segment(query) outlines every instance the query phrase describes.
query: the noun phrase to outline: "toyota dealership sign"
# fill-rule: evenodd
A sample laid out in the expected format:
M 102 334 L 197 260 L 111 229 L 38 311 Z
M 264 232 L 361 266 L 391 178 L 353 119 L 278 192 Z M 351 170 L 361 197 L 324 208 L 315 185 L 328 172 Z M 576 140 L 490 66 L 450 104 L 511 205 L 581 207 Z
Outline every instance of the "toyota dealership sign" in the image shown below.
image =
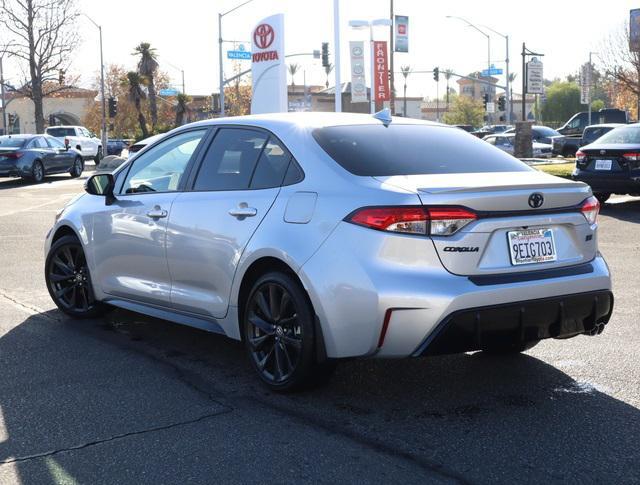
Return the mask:
M 286 66 L 284 56 L 284 14 L 277 14 L 264 19 L 257 24 L 252 33 L 252 76 L 253 88 L 251 110 L 253 114 L 277 112 L 284 112 L 288 111 Z

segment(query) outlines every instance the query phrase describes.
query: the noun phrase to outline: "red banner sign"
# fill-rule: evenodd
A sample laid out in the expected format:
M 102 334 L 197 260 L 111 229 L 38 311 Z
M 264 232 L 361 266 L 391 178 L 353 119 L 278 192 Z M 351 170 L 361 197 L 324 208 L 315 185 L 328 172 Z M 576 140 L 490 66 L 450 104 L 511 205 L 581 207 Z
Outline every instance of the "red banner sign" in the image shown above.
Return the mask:
M 390 101 L 390 92 L 389 79 L 387 45 L 387 41 L 374 41 L 374 98 L 375 102 Z

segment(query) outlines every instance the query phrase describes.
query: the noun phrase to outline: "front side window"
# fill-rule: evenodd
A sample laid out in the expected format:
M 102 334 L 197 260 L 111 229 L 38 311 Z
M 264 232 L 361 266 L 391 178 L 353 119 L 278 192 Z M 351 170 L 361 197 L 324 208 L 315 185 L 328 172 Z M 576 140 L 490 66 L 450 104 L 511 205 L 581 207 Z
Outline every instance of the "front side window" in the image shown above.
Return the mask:
M 249 129 L 227 128 L 222 128 L 217 133 L 203 160 L 195 181 L 194 190 L 203 191 L 238 190 L 244 190 L 249 188 L 250 181 L 259 158 L 268 137 L 264 132 Z
M 61 141 L 56 138 L 51 137 L 47 137 L 46 140 L 50 147 L 58 149 L 65 148 L 65 146 Z
M 179 183 L 189 162 L 206 133 L 206 129 L 183 132 L 161 142 L 136 158 L 133 163 L 123 185 L 122 192 L 127 194 L 149 192 L 170 192 L 178 190 Z
M 391 123 L 388 127 L 380 124 L 353 125 L 318 128 L 313 131 L 313 137 L 324 151 L 341 166 L 352 174 L 362 176 L 383 176 L 429 174 L 527 171 L 533 170 L 524 163 L 506 153 L 475 137 L 453 127 Z

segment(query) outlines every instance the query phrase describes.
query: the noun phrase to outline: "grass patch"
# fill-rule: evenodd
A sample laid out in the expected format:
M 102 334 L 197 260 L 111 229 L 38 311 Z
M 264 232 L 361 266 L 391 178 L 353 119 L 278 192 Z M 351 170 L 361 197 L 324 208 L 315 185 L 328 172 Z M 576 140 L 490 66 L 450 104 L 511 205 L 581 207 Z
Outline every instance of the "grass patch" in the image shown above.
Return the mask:
M 539 169 L 537 170 L 543 171 L 552 175 L 566 178 L 570 178 L 575 166 L 575 162 L 568 162 L 567 163 L 544 165 L 535 168 Z

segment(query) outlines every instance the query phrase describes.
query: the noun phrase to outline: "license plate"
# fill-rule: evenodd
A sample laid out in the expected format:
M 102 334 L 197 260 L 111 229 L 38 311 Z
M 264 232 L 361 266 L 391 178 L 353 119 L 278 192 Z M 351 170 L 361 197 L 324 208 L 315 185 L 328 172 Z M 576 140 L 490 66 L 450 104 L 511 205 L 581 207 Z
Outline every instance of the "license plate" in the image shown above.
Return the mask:
M 611 170 L 612 166 L 612 161 L 610 160 L 596 160 L 595 163 L 595 169 L 598 170 Z
M 531 230 L 511 231 L 507 233 L 508 237 L 510 256 L 512 265 L 516 265 L 547 262 L 557 260 L 557 256 L 553 237 L 553 233 L 551 229 L 529 229 Z

